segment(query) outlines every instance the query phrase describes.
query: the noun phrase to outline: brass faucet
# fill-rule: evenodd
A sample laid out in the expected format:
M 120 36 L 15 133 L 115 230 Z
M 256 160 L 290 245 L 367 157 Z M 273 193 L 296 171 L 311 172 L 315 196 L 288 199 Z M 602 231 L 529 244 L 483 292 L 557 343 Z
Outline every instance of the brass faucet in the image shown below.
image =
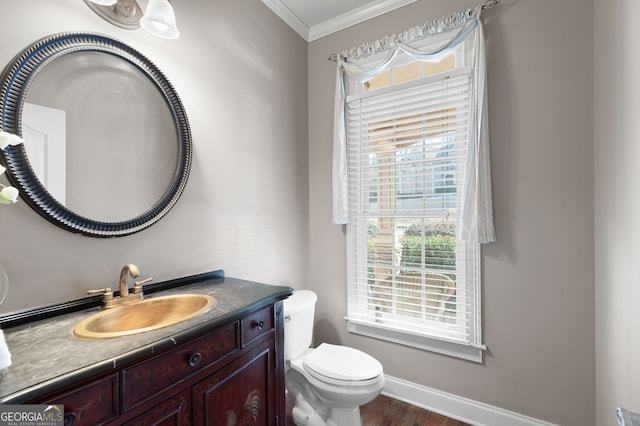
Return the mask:
M 128 274 L 133 278 L 138 277 L 140 273 L 138 267 L 133 264 L 126 264 L 121 270 L 119 280 L 119 297 L 114 297 L 111 288 L 107 288 L 95 290 L 89 290 L 87 294 L 103 294 L 103 308 L 105 309 L 124 304 L 128 302 L 143 299 L 142 285 L 154 279 L 150 277 L 144 280 L 134 282 L 133 293 L 129 293 L 127 282 Z
M 121 269 L 119 281 L 119 286 L 120 298 L 124 298 L 129 296 L 129 292 L 127 284 L 127 276 L 129 273 L 133 279 L 139 276 L 139 270 L 137 266 L 133 264 L 127 264 Z

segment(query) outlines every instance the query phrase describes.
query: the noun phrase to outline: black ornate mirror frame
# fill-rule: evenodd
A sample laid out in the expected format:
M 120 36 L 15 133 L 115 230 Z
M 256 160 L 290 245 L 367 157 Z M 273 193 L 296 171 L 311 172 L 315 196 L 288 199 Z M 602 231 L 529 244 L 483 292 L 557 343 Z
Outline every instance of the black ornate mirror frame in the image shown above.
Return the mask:
M 5 131 L 22 135 L 22 106 L 32 81 L 48 64 L 61 56 L 81 51 L 102 52 L 113 55 L 134 66 L 153 82 L 165 100 L 175 123 L 178 147 L 178 159 L 175 173 L 167 190 L 158 202 L 142 214 L 132 219 L 119 222 L 105 222 L 93 220 L 79 215 L 67 208 L 50 195 L 35 174 L 28 160 L 24 146 L 20 145 L 7 147 L 6 151 L 0 150 L 0 155 L 7 170 L 9 179 L 20 191 L 22 196 L 33 209 L 53 223 L 69 231 L 87 236 L 103 238 L 126 236 L 140 231 L 152 225 L 162 218 L 177 202 L 186 184 L 191 167 L 192 155 L 192 141 L 186 113 L 176 91 L 160 70 L 139 52 L 123 43 L 104 35 L 89 33 L 62 33 L 43 38 L 19 53 L 5 69 L 0 78 L 2 89 L 0 96 L 0 127 Z

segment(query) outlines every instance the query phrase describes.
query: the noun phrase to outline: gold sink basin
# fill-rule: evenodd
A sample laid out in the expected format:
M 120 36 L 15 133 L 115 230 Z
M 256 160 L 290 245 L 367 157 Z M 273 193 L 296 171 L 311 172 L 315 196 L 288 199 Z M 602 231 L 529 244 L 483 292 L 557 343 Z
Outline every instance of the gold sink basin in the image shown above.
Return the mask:
M 101 311 L 84 319 L 74 327 L 73 332 L 75 336 L 86 338 L 101 339 L 125 336 L 147 332 L 169 326 L 195 317 L 214 307 L 217 302 L 214 297 L 204 294 L 180 294 L 146 299 L 129 303 Z

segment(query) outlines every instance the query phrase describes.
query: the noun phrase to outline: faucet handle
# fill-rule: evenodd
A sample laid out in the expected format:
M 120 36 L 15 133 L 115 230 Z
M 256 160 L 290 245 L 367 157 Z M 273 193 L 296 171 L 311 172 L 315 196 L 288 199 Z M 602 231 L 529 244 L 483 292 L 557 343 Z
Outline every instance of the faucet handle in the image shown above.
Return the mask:
M 142 285 L 153 280 L 152 276 L 143 280 L 134 282 L 133 292 L 134 294 L 138 294 L 142 292 Z
M 113 294 L 111 288 L 107 287 L 107 288 L 91 290 L 87 290 L 87 294 L 103 294 L 103 301 L 108 301 L 112 299 L 113 298 Z

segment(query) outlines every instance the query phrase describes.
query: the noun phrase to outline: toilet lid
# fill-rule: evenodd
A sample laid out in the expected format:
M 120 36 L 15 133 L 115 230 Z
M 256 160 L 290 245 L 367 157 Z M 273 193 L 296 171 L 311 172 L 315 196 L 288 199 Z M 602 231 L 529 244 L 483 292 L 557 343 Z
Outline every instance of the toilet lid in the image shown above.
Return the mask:
M 360 381 L 372 379 L 382 374 L 383 368 L 381 364 L 376 359 L 365 353 L 356 349 L 348 347 L 323 343 L 305 357 L 304 356 L 303 364 L 305 368 L 323 376 L 335 379 L 347 381 Z

